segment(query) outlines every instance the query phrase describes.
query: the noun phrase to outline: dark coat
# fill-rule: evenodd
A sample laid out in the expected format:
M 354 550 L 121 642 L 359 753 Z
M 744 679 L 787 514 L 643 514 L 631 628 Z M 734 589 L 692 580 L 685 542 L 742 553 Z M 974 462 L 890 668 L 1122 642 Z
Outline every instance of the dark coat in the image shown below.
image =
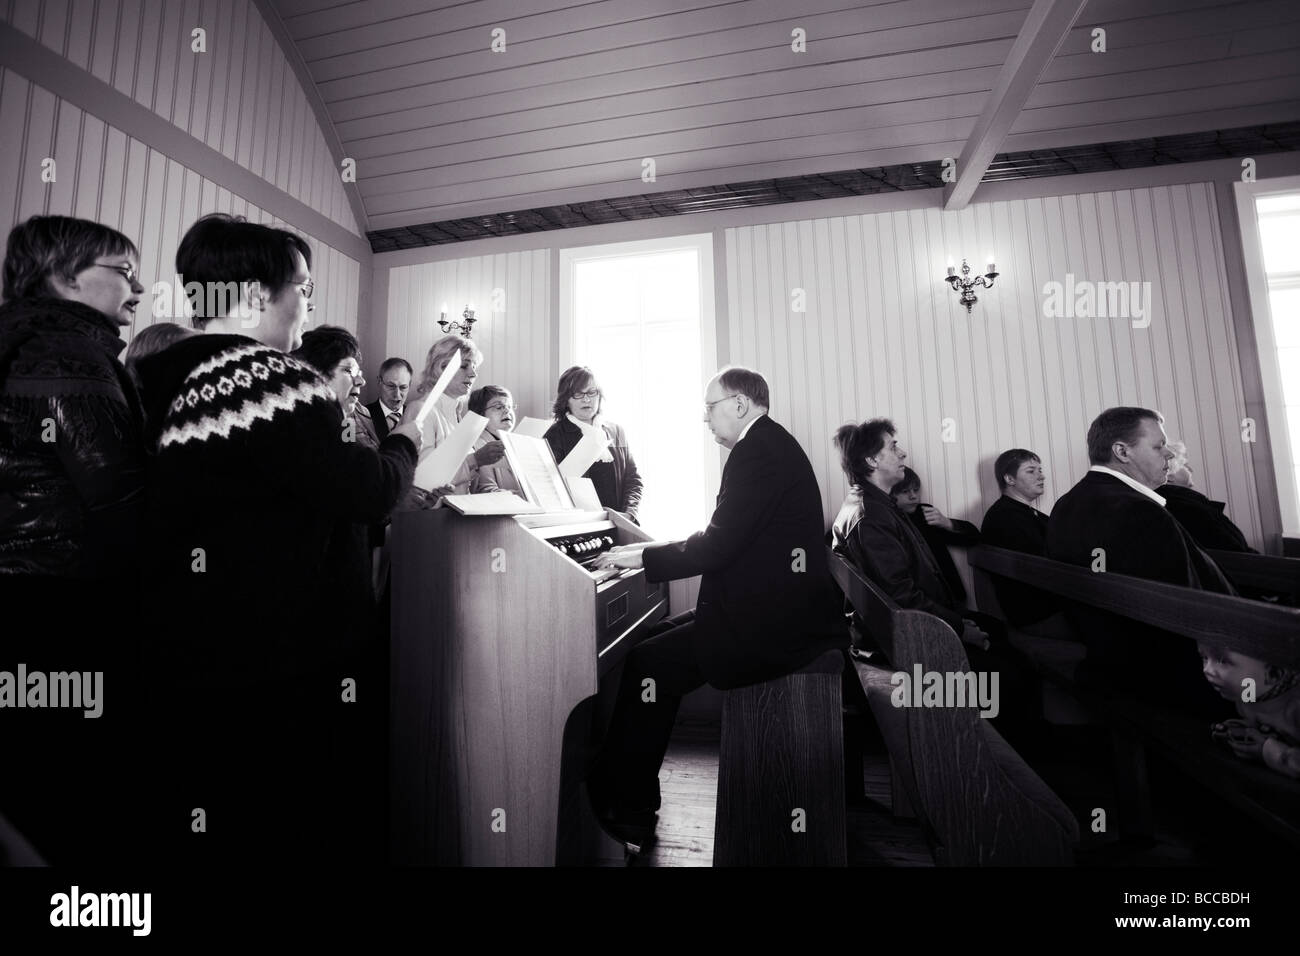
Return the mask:
M 959 519 L 951 519 L 954 528 L 951 532 L 940 526 L 932 525 L 925 520 L 923 509 L 929 504 L 922 502 L 907 516 L 926 542 L 941 571 L 945 582 L 959 607 L 965 605 L 967 597 L 965 587 L 949 550 L 950 545 L 968 547 L 980 543 L 980 532 L 972 523 Z
M 989 509 L 984 518 L 981 530 L 983 544 L 1041 557 L 1045 555 L 1049 518 L 1045 513 L 1003 494 Z M 993 586 L 1002 610 L 1012 625 L 1023 626 L 1041 621 L 1060 610 L 1061 601 L 1052 595 L 1021 583 L 994 576 Z
M 965 628 L 960 606 L 945 580 L 942 570 L 926 542 L 908 516 L 899 510 L 891 496 L 873 485 L 868 484 L 850 493 L 833 525 L 833 550 L 845 557 L 891 597 L 900 607 L 921 610 L 941 618 L 960 636 Z
M 1046 557 L 1083 567 L 1093 567 L 1095 549 L 1104 549 L 1106 571 L 1224 594 L 1237 593 L 1219 568 L 1167 509 L 1111 475 L 1090 471 L 1056 503 L 1049 518 Z M 1222 704 L 1203 679 L 1195 645 L 1188 639 L 1114 615 L 1067 602 L 1067 616 L 1090 648 L 1081 678 L 1135 692 L 1205 717 L 1223 713 Z
M 1167 483 L 1158 492 L 1167 502 L 1167 509 L 1187 531 L 1201 548 L 1227 551 L 1257 553 L 1247 542 L 1243 532 L 1225 515 L 1225 502 L 1212 500 L 1197 490 Z
M 716 506 L 707 528 L 682 541 L 645 548 L 642 556 L 650 582 L 702 576 L 696 610 L 696 657 L 709 684 L 724 689 L 767 680 L 797 670 L 828 648 L 847 646 L 847 636 L 826 558 L 821 495 L 811 464 L 797 441 L 779 424 L 765 415 L 755 421 L 743 439 L 732 449 L 723 471 Z
M 643 484 L 621 426 L 611 422 L 602 422 L 601 426 L 611 438 L 610 452 L 613 458 L 612 462 L 595 462 L 583 476 L 592 481 L 602 506 L 626 513 L 636 522 L 643 489 Z M 582 431 L 565 417 L 553 423 L 544 434 L 557 464 L 561 463 L 582 438 Z
M 40 297 L 9 302 L 0 307 L 0 574 L 30 574 L 106 581 L 133 572 L 137 563 L 130 550 L 139 540 L 145 472 L 142 409 L 134 382 L 117 358 L 124 346 L 115 322 L 89 306 L 61 299 Z

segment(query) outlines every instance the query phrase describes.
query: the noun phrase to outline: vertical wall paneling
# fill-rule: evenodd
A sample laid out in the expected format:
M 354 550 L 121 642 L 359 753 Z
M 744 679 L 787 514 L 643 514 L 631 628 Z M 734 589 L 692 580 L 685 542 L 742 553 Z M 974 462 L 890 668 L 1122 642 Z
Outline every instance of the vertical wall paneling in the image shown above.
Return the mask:
M 717 274 L 728 286 L 730 361 L 754 365 L 770 377 L 774 415 L 788 425 L 807 450 L 823 488 L 828 522 L 847 490 L 828 440 L 838 423 L 880 415 L 894 417 L 911 463 L 925 483 L 925 497 L 953 516 L 979 521 L 998 493 L 990 466 L 998 451 L 1020 445 L 1040 452 L 1050 473 L 1044 508 L 1071 487 L 1087 467 L 1084 437 L 1089 423 L 1104 406 L 1141 403 L 1162 410 L 1170 437 L 1185 439 L 1207 495 L 1228 501 L 1228 512 L 1257 545 L 1261 530 L 1250 451 L 1238 440 L 1243 388 L 1226 288 L 1213 184 L 1203 183 L 977 204 L 955 213 L 926 209 L 726 229 L 726 265 Z M 1150 326 L 1136 329 L 1127 318 L 1045 318 L 1043 284 L 1069 276 L 1077 282 L 1119 280 L 1151 283 Z M 995 252 L 1001 276 L 968 316 L 941 278 L 948 255 L 981 271 L 988 251 Z M 807 313 L 790 312 L 790 293 L 797 286 L 807 291 Z M 955 420 L 955 441 L 943 441 L 943 419 Z

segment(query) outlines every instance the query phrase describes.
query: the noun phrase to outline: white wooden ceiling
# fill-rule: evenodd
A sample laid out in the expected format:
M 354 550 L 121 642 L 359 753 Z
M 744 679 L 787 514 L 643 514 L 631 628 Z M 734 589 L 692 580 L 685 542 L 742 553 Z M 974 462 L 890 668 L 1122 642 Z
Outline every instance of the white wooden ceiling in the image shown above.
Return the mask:
M 1030 0 L 475 0 L 463 3 L 428 0 L 271 0 L 311 72 L 347 154 L 357 160 L 358 185 L 373 229 L 657 191 L 960 156 L 996 85 L 1032 5 Z M 1089 0 L 997 145 L 999 153 L 1300 120 L 1300 4 L 1292 0 Z M 807 53 L 791 51 L 791 30 L 806 30 Z M 1090 51 L 1096 26 L 1106 29 L 1106 53 Z M 657 180 L 642 182 L 643 158 L 655 159 Z M 505 30 L 506 52 L 490 51 L 496 28 Z

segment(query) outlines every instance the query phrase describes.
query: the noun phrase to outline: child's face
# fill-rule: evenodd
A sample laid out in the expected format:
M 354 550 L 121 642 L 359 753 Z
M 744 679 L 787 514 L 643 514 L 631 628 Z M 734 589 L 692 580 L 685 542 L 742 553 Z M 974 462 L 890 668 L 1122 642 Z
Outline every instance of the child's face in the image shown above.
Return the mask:
M 1267 686 L 1266 665 L 1263 661 L 1219 647 L 1212 647 L 1202 644 L 1198 646 L 1202 662 L 1203 674 L 1212 687 L 1225 699 L 1240 702 L 1243 689 L 1242 681 L 1247 678 L 1253 678 L 1257 697 Z

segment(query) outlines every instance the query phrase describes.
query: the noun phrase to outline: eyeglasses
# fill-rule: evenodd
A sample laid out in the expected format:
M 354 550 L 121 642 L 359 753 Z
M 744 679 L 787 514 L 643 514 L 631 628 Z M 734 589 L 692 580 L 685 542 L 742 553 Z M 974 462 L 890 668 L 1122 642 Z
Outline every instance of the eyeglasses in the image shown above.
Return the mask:
M 508 412 L 512 414 L 516 411 L 518 406 L 514 404 L 493 403 L 495 404 L 486 406 L 486 411 L 496 411 L 504 413 Z
M 593 388 L 586 391 L 576 392 L 573 394 L 573 398 L 580 399 L 599 399 L 602 394 L 602 390 L 598 388 Z
M 311 299 L 314 291 L 314 280 L 310 278 L 303 284 L 298 286 L 300 293 L 306 299 Z
M 358 379 L 363 377 L 363 372 L 359 366 L 352 366 L 340 365 L 335 368 L 336 373 L 345 373 L 354 379 Z
M 96 262 L 94 265 L 100 267 L 113 270 L 123 276 L 129 283 L 134 284 L 138 278 L 138 273 L 133 265 L 129 263 L 124 265 L 120 265 L 101 263 Z
M 706 410 L 706 415 L 711 414 L 712 408 L 718 404 L 732 398 L 740 397 L 736 394 L 726 395 L 723 399 L 717 400 L 713 402 L 707 402 L 703 404 Z
M 384 387 L 391 388 L 399 392 L 406 392 L 410 388 L 409 383 L 404 384 L 386 381 L 381 379 L 381 383 Z

